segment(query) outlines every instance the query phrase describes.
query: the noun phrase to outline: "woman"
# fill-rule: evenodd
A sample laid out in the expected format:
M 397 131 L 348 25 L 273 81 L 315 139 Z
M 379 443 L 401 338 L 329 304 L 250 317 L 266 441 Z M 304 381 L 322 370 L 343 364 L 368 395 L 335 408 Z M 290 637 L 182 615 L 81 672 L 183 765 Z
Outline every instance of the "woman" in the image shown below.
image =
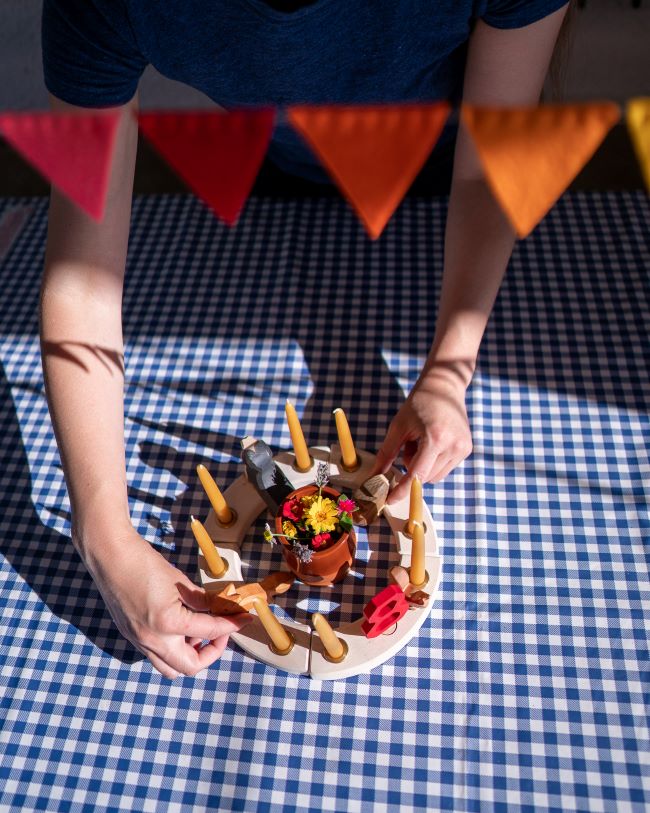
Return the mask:
M 524 105 L 537 103 L 566 7 L 567 0 L 450 0 L 433 4 L 411 0 L 316 0 L 310 3 L 285 0 L 137 0 L 45 0 L 43 12 L 44 71 L 54 110 L 120 106 L 135 110 L 137 81 L 149 61 L 167 76 L 192 84 L 225 108 L 243 104 L 344 103 L 448 99 L 486 105 Z M 124 115 L 120 126 L 104 221 L 97 225 L 53 189 L 41 303 L 41 342 L 48 399 L 72 505 L 73 541 L 103 596 L 119 629 L 164 676 L 192 675 L 214 662 L 244 619 L 209 616 L 206 597 L 136 533 L 129 519 L 123 432 L 123 367 L 105 363 L 106 356 L 123 359 L 121 304 L 137 138 L 136 118 Z M 401 499 L 415 474 L 428 483 L 440 480 L 470 453 L 472 441 L 464 401 L 485 327 L 514 243 L 514 234 L 485 185 L 474 149 L 461 130 L 456 143 L 446 234 L 443 283 L 432 347 L 416 385 L 392 421 L 378 455 L 377 469 L 386 471 L 402 448 L 408 472 L 390 498 Z M 287 126 L 276 131 L 269 156 L 284 169 L 318 181 L 325 179 L 315 159 Z M 442 154 L 456 135 L 448 128 L 437 151 Z

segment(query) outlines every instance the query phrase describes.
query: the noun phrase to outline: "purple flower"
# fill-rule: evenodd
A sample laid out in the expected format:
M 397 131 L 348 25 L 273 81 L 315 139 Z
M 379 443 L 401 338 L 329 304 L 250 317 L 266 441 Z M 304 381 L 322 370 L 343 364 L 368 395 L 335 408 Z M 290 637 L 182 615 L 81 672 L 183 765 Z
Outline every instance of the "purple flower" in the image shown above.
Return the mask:
M 311 562 L 312 558 L 312 553 L 311 549 L 307 546 L 299 543 L 294 543 L 292 549 L 298 560 L 303 563 L 307 563 Z

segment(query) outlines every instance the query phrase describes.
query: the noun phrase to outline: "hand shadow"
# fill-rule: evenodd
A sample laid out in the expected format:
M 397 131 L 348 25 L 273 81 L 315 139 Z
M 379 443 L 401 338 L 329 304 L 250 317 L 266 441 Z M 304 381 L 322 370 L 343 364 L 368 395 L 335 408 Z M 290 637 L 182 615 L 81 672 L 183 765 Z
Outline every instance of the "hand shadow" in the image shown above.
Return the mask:
M 130 664 L 144 658 L 118 631 L 98 590 L 68 537 L 44 525 L 38 515 L 32 500 L 31 475 L 11 392 L 4 370 L 4 366 L 0 364 L 0 486 L 9 499 L 5 498 L 0 525 L 0 553 L 51 613 L 76 628 L 101 650 L 122 662 Z

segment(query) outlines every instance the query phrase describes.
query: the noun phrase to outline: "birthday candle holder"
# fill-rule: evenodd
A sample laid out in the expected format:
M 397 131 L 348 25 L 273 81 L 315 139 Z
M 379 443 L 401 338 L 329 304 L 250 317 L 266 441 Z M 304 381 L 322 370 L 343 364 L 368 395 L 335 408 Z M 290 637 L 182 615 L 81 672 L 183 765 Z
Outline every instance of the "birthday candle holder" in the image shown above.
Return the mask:
M 272 640 L 269 641 L 269 647 L 273 653 L 279 656 L 284 657 L 288 655 L 293 649 L 296 641 L 295 636 L 291 632 L 287 630 L 286 633 L 290 640 L 290 642 L 286 648 L 280 649 L 274 644 Z
M 267 592 L 267 600 L 260 599 L 273 619 L 267 628 L 259 612 L 255 622 L 230 636 L 250 656 L 289 673 L 310 676 L 316 680 L 340 679 L 365 673 L 385 662 L 402 649 L 416 634 L 429 615 L 440 580 L 441 561 L 434 523 L 426 503 L 422 504 L 421 520 L 412 514 L 408 495 L 397 503 L 379 505 L 373 517 L 368 516 L 368 525 L 382 515 L 390 526 L 397 551 L 404 584 L 397 588 L 393 584 L 381 591 L 366 606 L 363 617 L 332 630 L 327 647 L 319 630 L 287 618 L 280 622 L 271 611 L 272 596 Z M 222 576 L 216 580 L 201 566 L 200 577 L 206 588 L 228 597 L 234 595 L 253 597 L 253 585 L 247 585 L 242 581 L 239 549 L 252 524 L 264 511 L 276 509 L 291 491 L 314 483 L 319 464 L 327 463 L 332 482 L 336 489 L 353 497 L 369 479 L 377 460 L 371 452 L 356 452 L 358 467 L 354 472 L 347 471 L 339 445 L 309 448 L 311 464 L 309 471 L 297 473 L 294 449 L 275 454 L 256 439 L 247 439 L 243 446 L 247 475 L 239 478 L 226 489 L 224 496 L 235 520 L 225 533 L 212 511 L 207 523 L 213 539 L 218 540 L 220 554 L 237 560 L 230 570 L 232 582 Z M 413 540 L 409 528 L 409 520 L 421 521 L 420 539 L 416 543 L 416 579 L 423 575 L 423 581 L 417 586 L 410 581 Z M 390 592 L 388 614 L 382 617 L 383 600 L 376 602 L 386 591 Z M 389 475 L 392 483 L 399 472 L 392 469 Z M 377 618 L 385 623 L 378 628 Z
M 230 520 L 226 524 L 221 520 L 215 512 L 214 517 L 215 524 L 219 527 L 225 529 L 233 527 L 238 521 L 238 515 L 236 510 L 230 506 L 228 506 L 231 514 Z

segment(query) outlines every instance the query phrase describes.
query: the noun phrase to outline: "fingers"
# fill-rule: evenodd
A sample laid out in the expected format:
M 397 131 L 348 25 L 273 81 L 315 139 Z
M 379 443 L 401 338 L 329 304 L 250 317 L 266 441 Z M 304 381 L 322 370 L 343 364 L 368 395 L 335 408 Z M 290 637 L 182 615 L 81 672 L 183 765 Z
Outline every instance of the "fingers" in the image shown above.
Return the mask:
M 177 670 L 177 674 L 192 677 L 218 660 L 222 655 L 227 645 L 229 638 L 228 633 L 206 643 L 204 646 L 192 646 L 188 643 L 183 642 L 167 655 L 168 665 Z
M 443 479 L 463 460 L 456 457 L 451 458 L 447 457 L 443 458 L 441 456 L 437 461 L 429 477 L 429 482 L 436 483 Z
M 154 653 L 150 651 L 144 652 L 155 669 L 168 679 L 173 680 L 179 677 L 180 673 L 170 665 L 159 657 Z
M 160 655 L 149 649 L 144 650 L 152 665 L 165 677 L 172 680 L 180 676 L 192 676 L 211 665 L 221 657 L 227 645 L 230 633 L 237 631 L 252 621 L 253 617 L 247 614 L 225 618 L 218 618 L 195 614 L 190 623 L 194 629 L 206 622 L 211 625 L 206 628 L 205 634 L 189 635 L 184 639 L 179 636 L 172 636 L 166 640 L 164 654 Z M 203 640 L 208 640 L 207 644 L 200 646 Z
M 212 641 L 239 631 L 254 620 L 253 616 L 244 612 L 236 615 L 228 616 L 215 616 L 207 614 L 193 612 L 188 610 L 184 623 L 184 628 L 181 632 L 187 637 Z
M 228 635 L 224 636 L 209 642 L 201 648 L 193 650 L 194 654 L 188 653 L 189 665 L 192 670 L 189 674 L 195 674 L 211 665 L 221 657 L 228 643 Z
M 173 680 L 180 676 L 194 676 L 217 661 L 222 655 L 227 645 L 229 638 L 227 634 L 210 641 L 205 646 L 200 646 L 201 640 L 195 643 L 191 640 L 181 643 L 179 647 L 167 652 L 164 659 L 149 650 L 146 654 L 151 663 L 158 672 L 168 679 Z
M 369 477 L 379 474 L 384 474 L 389 470 L 398 454 L 402 445 L 404 438 L 403 430 L 400 424 L 396 420 L 392 420 L 385 438 L 376 456 L 375 465 Z
M 409 440 L 405 442 L 402 452 L 402 460 L 407 470 L 411 470 L 413 459 L 418 449 L 418 442 L 413 440 Z
M 427 482 L 431 471 L 437 460 L 438 454 L 433 444 L 425 439 L 420 442 L 417 452 L 413 456 L 408 471 L 393 490 L 388 496 L 387 503 L 390 505 L 400 501 L 409 494 L 413 477 L 417 475 L 422 482 Z
M 157 631 L 149 634 L 147 643 L 139 646 L 155 668 L 165 677 L 173 680 L 180 675 L 192 676 L 216 661 L 224 651 L 230 634 L 238 631 L 255 619 L 246 612 L 226 617 L 214 616 L 204 613 L 194 612 L 183 605 L 179 603 L 176 608 L 157 624 Z M 206 645 L 202 647 L 202 641 L 209 641 Z
M 179 572 L 178 575 L 177 588 L 182 601 L 185 606 L 196 612 L 205 613 L 210 611 L 210 600 L 205 590 L 192 583 L 189 579 Z

